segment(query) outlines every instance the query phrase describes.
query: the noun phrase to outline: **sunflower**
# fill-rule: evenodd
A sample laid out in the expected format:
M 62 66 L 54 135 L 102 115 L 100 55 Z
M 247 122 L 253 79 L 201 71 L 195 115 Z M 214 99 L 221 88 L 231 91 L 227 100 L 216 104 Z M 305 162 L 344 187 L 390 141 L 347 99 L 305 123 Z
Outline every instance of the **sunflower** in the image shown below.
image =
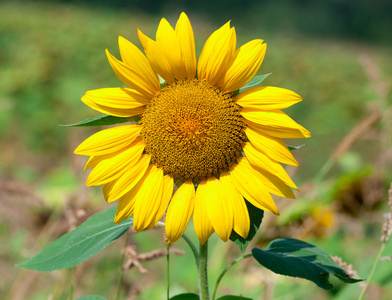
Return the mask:
M 161 20 L 154 41 L 138 30 L 138 36 L 144 49 L 145 56 L 134 44 L 119 36 L 119 45 L 122 61 L 118 60 L 106 50 L 107 57 L 117 77 L 130 88 L 106 88 L 88 91 L 81 99 L 85 104 L 102 113 L 118 117 L 140 117 L 137 123 L 122 125 L 99 131 L 88 138 L 74 150 L 76 154 L 90 156 L 85 169 L 93 168 L 87 179 L 87 186 L 103 185 L 103 193 L 108 203 L 119 199 L 114 223 L 119 223 L 133 215 L 133 224 L 135 231 L 153 228 L 166 212 L 166 234 L 169 242 L 174 242 L 183 234 L 192 216 L 195 230 L 201 244 L 205 243 L 214 230 L 224 242 L 228 240 L 233 230 L 245 239 L 249 233 L 250 221 L 245 199 L 259 209 L 279 213 L 270 193 L 284 197 L 295 198 L 291 188 L 298 189 L 280 164 L 298 165 L 282 138 L 300 138 L 309 137 L 310 133 L 280 110 L 303 100 L 299 95 L 286 89 L 275 87 L 254 87 L 238 94 L 238 90 L 249 82 L 259 70 L 266 51 L 266 46 L 261 39 L 252 40 L 236 50 L 236 32 L 229 22 L 213 32 L 204 45 L 197 64 L 193 30 L 186 14 L 182 12 L 174 30 L 165 18 Z M 159 76 L 165 81 L 162 85 Z

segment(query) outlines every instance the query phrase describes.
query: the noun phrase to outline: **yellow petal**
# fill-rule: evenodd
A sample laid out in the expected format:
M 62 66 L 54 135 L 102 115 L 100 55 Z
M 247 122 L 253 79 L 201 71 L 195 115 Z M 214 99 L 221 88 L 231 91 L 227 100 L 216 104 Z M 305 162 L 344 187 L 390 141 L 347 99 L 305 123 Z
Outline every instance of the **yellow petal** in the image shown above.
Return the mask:
M 299 130 L 294 128 L 288 128 L 282 127 L 278 128 L 270 127 L 258 124 L 245 119 L 244 120 L 244 121 L 247 125 L 248 128 L 250 128 L 257 133 L 257 134 L 266 136 L 266 135 L 277 138 L 288 138 L 292 139 L 299 138 L 305 138 L 304 134 Z
M 88 169 L 93 168 L 100 162 L 105 159 L 104 157 L 106 156 L 90 156 L 90 157 L 86 163 L 85 166 L 84 171 L 86 171 Z
M 117 179 L 114 180 L 103 185 L 103 192 L 105 199 L 108 203 L 110 203 L 117 200 L 119 198 L 109 200 L 109 195 L 110 195 L 113 188 L 117 181 Z
M 115 224 L 118 224 L 132 216 L 133 212 L 134 212 L 135 198 L 137 190 L 136 189 L 130 191 L 120 198 L 117 207 L 117 209 L 114 221 Z
M 297 189 L 296 185 L 295 185 L 279 162 L 272 160 L 266 155 L 256 149 L 250 142 L 244 144 L 243 149 L 246 156 L 253 167 L 259 168 L 277 176 L 279 178 L 287 185 Z
M 74 152 L 75 154 L 91 156 L 103 155 L 115 152 L 120 150 L 124 148 L 133 142 L 139 134 L 143 126 L 137 125 L 123 125 L 121 126 L 114 127 L 100 131 L 94 134 L 81 143 Z
M 234 222 L 234 217 L 232 207 L 228 202 L 231 202 L 225 197 L 232 197 L 225 190 L 226 185 L 224 184 L 214 177 L 207 179 L 206 186 L 205 197 L 207 214 L 214 229 L 221 239 L 226 242 L 229 238 L 233 228 Z
M 101 162 L 114 157 L 121 153 L 125 150 L 132 146 L 136 141 L 140 141 L 140 137 L 136 137 L 135 141 L 133 142 L 129 145 L 122 149 L 118 151 L 114 152 L 104 155 L 91 156 L 87 162 L 85 166 L 84 171 L 85 171 L 90 168 L 94 168 Z
M 196 74 L 196 63 L 195 44 L 194 35 L 192 27 L 190 22 L 186 14 L 182 12 L 176 25 L 175 30 L 177 36 L 179 41 L 182 57 L 185 65 L 186 75 L 187 79 L 193 79 Z
M 236 53 L 236 57 L 234 61 L 230 67 L 227 71 L 223 81 L 222 90 L 226 92 L 234 91 L 240 88 L 248 83 L 255 75 L 258 71 L 264 58 L 266 50 L 266 44 L 261 44 L 263 40 L 254 40 L 239 48 Z
M 151 101 L 140 93 L 135 90 L 126 88 L 103 88 L 99 89 L 87 91 L 85 96 L 95 103 L 99 105 L 103 105 L 112 107 L 117 108 L 130 109 L 146 105 Z
M 223 26 L 217 30 L 209 37 L 204 46 L 201 53 L 198 64 L 198 79 L 201 81 L 206 80 L 211 85 L 218 86 L 223 80 L 226 72 L 235 58 L 236 40 L 236 35 L 234 27 L 230 29 L 230 22 L 228 22 Z
M 166 216 L 166 234 L 169 242 L 172 243 L 180 238 L 184 232 L 188 224 L 194 210 L 195 202 L 195 189 L 192 181 L 187 181 L 181 185 L 174 195 L 169 205 Z
M 163 194 L 163 172 L 161 168 L 158 169 L 155 165 L 150 165 L 145 173 L 143 177 L 139 182 L 140 186 L 139 188 L 135 186 L 133 189 L 138 189 L 136 196 L 134 210 L 134 221 L 133 225 L 136 232 L 149 228 L 150 229 L 156 225 L 155 218 L 156 220 L 156 215 L 160 208 Z
M 164 51 L 169 62 L 173 72 L 176 79 L 181 80 L 185 79 L 186 72 L 185 67 L 184 61 L 182 57 L 180 45 L 178 38 L 174 30 L 171 26 L 166 19 L 162 18 L 157 31 L 156 36 L 156 40 L 162 47 Z
M 291 138 L 300 137 L 309 137 L 311 136 L 310 132 L 303 127 L 297 123 L 283 112 L 279 110 L 267 111 L 262 111 L 257 109 L 251 108 L 242 108 L 240 111 L 241 115 L 246 119 L 244 121 L 249 125 L 255 123 L 260 126 L 260 128 L 264 130 L 265 127 L 268 132 L 275 133 L 277 134 L 272 134 L 272 136 Z M 247 121 L 251 121 L 253 123 L 250 123 Z M 281 133 L 280 136 L 278 133 Z
M 110 107 L 111 106 L 98 105 L 85 96 L 83 96 L 81 100 L 87 105 L 92 108 L 102 113 L 118 117 L 129 117 L 143 114 L 146 108 L 142 107 L 138 107 L 131 109 L 122 109 Z
M 114 223 L 117 224 L 128 218 L 134 213 L 134 209 L 136 201 L 136 198 L 139 193 L 140 189 L 144 182 L 140 181 L 135 185 L 135 187 L 128 192 L 119 199 L 119 204 L 118 202 L 117 210 Z M 156 224 L 159 220 L 160 218 L 154 223 Z
M 255 174 L 261 181 L 269 191 L 269 192 L 281 197 L 290 198 L 294 199 L 295 197 L 293 192 L 289 186 L 294 186 L 292 187 L 297 188 L 281 165 L 276 161 L 270 160 L 268 157 L 254 149 L 250 144 L 246 144 L 244 148 L 244 152 L 252 167 L 254 168 Z
M 291 188 L 283 182 L 280 178 L 273 174 L 265 170 L 258 168 L 255 167 L 252 164 L 252 168 L 253 166 L 255 171 L 255 176 L 261 181 L 267 190 L 271 193 L 281 197 L 295 199 L 295 196 Z
M 252 88 L 241 93 L 236 97 L 236 103 L 242 107 L 259 109 L 262 110 L 274 110 L 283 109 L 301 101 L 303 98 L 294 92 L 287 89 L 276 87 L 268 86 L 263 87 L 258 87 Z
M 161 76 L 166 82 L 170 84 L 174 83 L 174 75 L 171 66 L 161 45 L 155 41 L 146 36 L 138 29 L 138 35 L 141 42 L 143 46 L 144 50 L 153 70 Z
M 169 175 L 165 175 L 164 177 L 163 186 L 163 195 L 160 208 L 156 215 L 155 220 L 155 224 L 161 219 L 163 215 L 166 210 L 170 200 L 173 194 L 174 182 L 173 178 Z
M 109 203 L 116 200 L 123 196 L 123 195 L 129 191 L 138 183 L 145 173 L 150 162 L 151 157 L 148 155 L 142 155 L 139 161 L 131 167 L 116 180 L 115 181 L 112 186 L 108 187 L 106 193 L 106 198 Z
M 214 231 L 209 218 L 207 214 L 206 205 L 206 179 L 198 185 L 196 192 L 195 205 L 193 217 L 193 222 L 195 231 L 198 238 L 201 244 L 204 245 L 204 244 L 212 234 Z
M 134 68 L 118 60 L 106 50 L 107 57 L 109 62 L 118 78 L 124 83 L 129 86 L 133 88 L 142 94 L 146 97 L 150 99 L 154 97 L 156 93 L 160 90 L 160 86 L 158 76 L 154 82 L 149 82 L 143 74 L 143 70 L 137 69 L 137 64 Z
M 290 165 L 298 166 L 298 164 L 291 152 L 281 138 L 276 138 L 271 136 L 260 134 L 251 128 L 246 126 L 245 131 L 246 135 L 254 147 L 268 156 L 272 159 Z
M 92 90 L 87 92 L 82 98 L 82 100 L 85 104 L 98 111 L 102 112 L 102 113 L 120 117 L 127 117 L 136 115 L 140 114 L 144 112 L 143 106 L 149 103 L 150 100 L 135 90 L 122 88 L 104 88 L 102 89 Z
M 120 54 L 123 62 L 132 69 L 136 73 L 148 83 L 152 89 L 159 91 L 160 87 L 159 80 L 157 74 L 153 71 L 149 62 L 145 55 L 133 44 L 124 38 L 120 36 L 118 41 L 119 43 Z
M 245 157 L 238 158 L 238 164 L 231 167 L 230 170 L 230 175 L 233 183 L 237 190 L 240 192 L 242 196 L 255 206 L 260 209 L 270 211 L 275 214 L 279 214 L 277 207 L 267 189 L 258 177 L 257 178 L 256 172 Z
M 104 184 L 118 178 L 124 173 L 138 161 L 145 147 L 144 143 L 142 142 L 139 136 L 135 141 L 128 146 L 128 148 L 122 151 L 117 155 L 102 161 L 91 171 L 88 177 L 86 184 L 88 186 L 95 186 L 99 185 Z
M 241 236 L 241 237 L 246 238 L 248 235 L 250 227 L 250 220 L 248 210 L 244 199 L 240 193 L 236 189 L 233 184 L 230 176 L 227 172 L 223 172 L 220 176 L 220 181 L 223 185 L 224 199 L 227 199 L 227 205 L 231 205 L 232 209 L 234 213 L 234 224 L 233 228 L 235 232 Z

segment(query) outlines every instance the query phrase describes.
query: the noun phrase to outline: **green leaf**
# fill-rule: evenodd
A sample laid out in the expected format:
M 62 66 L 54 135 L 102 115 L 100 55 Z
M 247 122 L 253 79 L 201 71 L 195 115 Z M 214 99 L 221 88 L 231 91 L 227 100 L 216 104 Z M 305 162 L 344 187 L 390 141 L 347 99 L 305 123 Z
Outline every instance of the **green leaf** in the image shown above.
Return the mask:
M 59 126 L 70 127 L 80 127 L 99 126 L 104 126 L 122 123 L 133 121 L 137 121 L 136 120 L 135 118 L 117 117 L 108 115 L 102 115 L 100 116 L 88 119 L 72 124 L 65 125 L 61 125 Z
M 288 147 L 290 151 L 297 150 L 303 147 L 304 146 L 306 145 L 304 144 L 297 146 L 293 146 L 287 145 L 287 147 Z
M 241 88 L 239 89 L 239 93 L 240 93 L 250 88 L 254 87 L 258 85 L 263 82 L 265 78 L 272 74 L 273 73 L 269 73 L 267 74 L 255 76 L 245 85 Z
M 192 293 L 183 293 L 185 294 L 180 294 L 170 298 L 170 300 L 200 300 L 199 295 Z
M 89 295 L 87 296 L 83 296 L 76 299 L 74 300 L 105 300 L 107 299 L 101 296 L 95 295 Z
M 117 225 L 113 222 L 116 211 L 116 205 L 103 212 L 97 213 L 91 217 L 79 227 L 61 237 L 49 245 L 36 255 L 28 260 L 18 265 L 25 268 L 38 271 L 50 271 L 73 267 L 85 261 L 99 252 L 127 231 L 129 227 L 133 224 L 133 218 L 128 219 Z
M 330 290 L 334 286 L 328 281 L 330 273 L 342 281 L 348 283 L 354 283 L 362 280 L 352 278 L 336 263 L 332 259 L 326 252 L 315 246 L 299 240 L 286 238 L 278 239 L 271 242 L 264 251 L 256 248 L 252 249 L 253 256 L 263 266 L 278 274 L 294 277 L 304 278 L 313 282 L 323 289 Z
M 217 299 L 218 300 L 251 300 L 253 299 L 245 297 L 239 296 L 230 295 L 226 295 Z
M 261 224 L 264 213 L 264 211 L 259 209 L 254 206 L 249 202 L 245 200 L 247 207 L 250 219 L 250 228 L 249 233 L 247 238 L 245 239 L 239 235 L 233 230 L 230 237 L 230 240 L 234 242 L 238 247 L 242 254 L 244 254 L 249 243 L 253 238 L 256 234 Z

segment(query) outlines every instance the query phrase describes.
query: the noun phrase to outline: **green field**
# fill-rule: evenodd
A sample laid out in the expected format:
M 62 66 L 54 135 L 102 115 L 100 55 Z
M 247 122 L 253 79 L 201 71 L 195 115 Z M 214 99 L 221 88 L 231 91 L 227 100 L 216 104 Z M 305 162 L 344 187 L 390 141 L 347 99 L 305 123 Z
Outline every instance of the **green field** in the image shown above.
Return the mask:
M 99 188 L 86 188 L 83 167 L 86 159 L 72 154 L 77 145 L 98 128 L 69 128 L 61 126 L 99 115 L 80 101 L 86 90 L 122 86 L 107 62 L 105 48 L 118 57 L 117 36 L 123 36 L 140 47 L 136 27 L 153 38 L 161 16 L 139 12 L 85 6 L 9 2 L 0 4 L 0 146 L 2 150 L 0 158 L 0 269 L 1 274 L 0 293 L 2 299 L 68 299 L 71 279 L 69 270 L 41 273 L 15 267 L 87 217 L 108 207 Z M 293 153 L 300 164 L 299 170 L 287 170 L 301 190 L 296 200 L 276 200 L 282 216 L 277 217 L 267 214 L 255 242 L 262 248 L 272 239 L 280 236 L 304 239 L 353 265 L 362 279 L 368 276 L 378 248 L 383 215 L 387 210 L 387 191 L 392 178 L 392 125 L 391 99 L 392 65 L 391 46 L 333 38 L 326 39 L 285 32 L 280 34 L 257 27 L 247 27 L 246 16 L 235 25 L 238 37 L 237 46 L 255 38 L 263 38 L 268 45 L 267 53 L 259 74 L 272 73 L 262 84 L 292 89 L 305 100 L 285 111 L 313 134 L 308 140 L 288 140 L 289 145 L 306 145 Z M 273 299 L 357 299 L 360 291 L 358 284 L 346 285 L 334 281 L 335 289 L 329 292 L 323 291 L 310 282 L 280 277 L 245 261 L 233 269 L 221 283 L 219 294 L 234 293 L 258 299 L 270 299 L 268 293 L 272 291 Z M 95 257 L 75 268 L 73 276 L 74 296 L 98 294 L 114 300 L 123 239 L 121 239 Z M 127 299 L 166 299 L 165 258 L 142 264 L 149 272 L 143 275 L 133 268 L 124 275 L 123 295 L 138 295 Z M 192 264 L 185 270 L 183 266 L 193 259 L 185 243 L 181 241 L 173 246 L 185 250 L 186 256 L 172 256 L 172 295 L 182 292 L 197 292 L 196 269 Z M 225 265 L 240 254 L 235 245 L 230 242 L 224 244 L 214 234 L 210 249 L 211 269 L 210 280 L 214 280 Z M 381 261 L 367 295 L 369 299 L 389 299 L 392 292 L 392 267 L 390 261 Z M 161 229 L 130 236 L 130 241 L 140 253 L 164 248 Z M 189 13 L 195 34 L 198 55 L 207 37 L 222 24 L 216 24 L 201 15 Z M 181 11 L 176 11 L 164 16 L 174 25 Z M 319 171 L 329 160 L 330 172 L 323 174 Z M 384 252 L 385 256 L 392 254 L 391 241 Z M 331 160 L 333 153 L 342 142 L 335 160 Z M 368 117 L 368 126 L 358 124 Z M 192 228 L 188 228 L 189 236 L 195 239 Z

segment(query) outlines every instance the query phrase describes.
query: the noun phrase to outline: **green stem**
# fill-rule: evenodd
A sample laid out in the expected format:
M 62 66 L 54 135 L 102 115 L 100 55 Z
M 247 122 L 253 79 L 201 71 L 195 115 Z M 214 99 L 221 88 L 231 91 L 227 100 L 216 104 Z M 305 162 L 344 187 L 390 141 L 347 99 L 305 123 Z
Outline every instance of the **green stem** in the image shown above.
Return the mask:
M 198 272 L 199 280 L 199 284 L 200 300 L 209 300 L 208 277 L 208 264 L 207 266 L 208 258 L 208 239 L 202 246 L 200 243 L 200 255 Z
M 362 300 L 368 287 L 373 276 L 380 260 L 382 253 L 384 250 L 386 244 L 384 243 L 382 243 L 382 244 L 379 251 L 375 261 L 372 268 L 371 272 L 366 282 L 366 284 L 361 293 L 358 299 L 358 300 Z
M 73 281 L 74 275 L 73 277 L 74 273 L 74 267 L 73 267 L 69 269 L 70 271 L 69 270 L 70 276 L 70 282 L 69 299 L 71 300 L 73 299 L 74 289 L 74 279 Z
M 188 236 L 184 234 L 183 233 L 182 237 L 187 243 L 190 247 L 192 251 L 195 258 L 196 264 L 198 267 L 199 265 L 199 254 L 195 246 Z M 165 227 L 165 223 L 163 222 L 158 222 L 157 225 L 164 227 Z
M 170 254 L 169 252 L 170 248 L 170 244 L 171 243 L 167 242 L 167 300 L 171 299 L 170 298 Z
M 190 237 L 188 237 L 184 234 L 183 233 L 182 237 L 188 244 L 190 247 L 192 251 L 195 258 L 196 264 L 198 267 L 199 265 L 200 259 L 199 254 L 195 246 L 189 238 Z
M 244 259 L 248 258 L 253 256 L 253 254 L 249 254 L 239 257 L 226 266 L 224 270 L 222 271 L 217 280 L 213 289 L 211 300 L 214 300 L 215 298 L 217 289 L 220 282 L 223 277 L 230 268 L 236 264 Z
M 121 291 L 123 276 L 123 266 L 125 255 L 126 254 L 122 253 L 120 264 L 119 275 L 117 285 L 116 300 L 120 300 L 121 298 Z M 125 250 L 126 247 L 128 243 L 129 232 L 128 230 L 125 234 L 125 239 L 123 249 Z

